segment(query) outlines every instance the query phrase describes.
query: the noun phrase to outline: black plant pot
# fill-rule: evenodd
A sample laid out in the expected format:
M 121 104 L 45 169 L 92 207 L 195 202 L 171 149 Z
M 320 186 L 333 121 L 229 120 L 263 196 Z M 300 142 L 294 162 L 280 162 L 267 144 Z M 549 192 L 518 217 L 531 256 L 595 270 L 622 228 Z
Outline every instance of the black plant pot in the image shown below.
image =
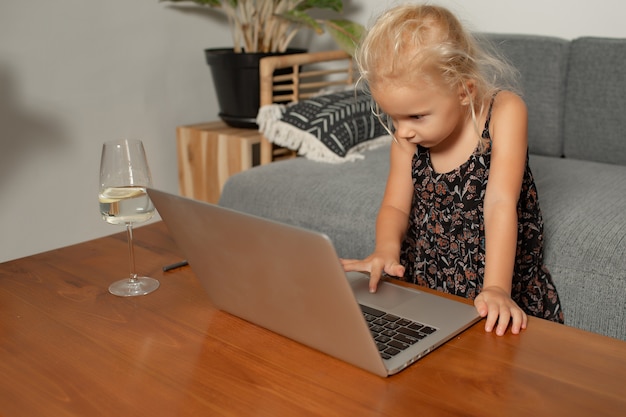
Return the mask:
M 259 77 L 259 62 L 261 58 L 274 55 L 280 55 L 307 52 L 303 50 L 291 49 L 283 53 L 235 53 L 231 47 L 221 49 L 209 49 L 205 50 L 206 61 L 210 68 L 214 83 L 220 109 L 219 117 L 229 126 L 241 128 L 259 128 L 255 121 L 260 106 Z M 287 69 L 285 73 L 292 71 Z

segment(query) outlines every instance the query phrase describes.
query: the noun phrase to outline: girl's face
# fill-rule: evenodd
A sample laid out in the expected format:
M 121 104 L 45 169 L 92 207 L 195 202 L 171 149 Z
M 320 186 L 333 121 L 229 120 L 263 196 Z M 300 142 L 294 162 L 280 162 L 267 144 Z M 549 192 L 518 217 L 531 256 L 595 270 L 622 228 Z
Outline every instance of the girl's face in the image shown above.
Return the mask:
M 422 82 L 414 82 L 407 84 L 402 84 L 394 82 L 380 82 L 374 85 L 371 90 L 373 97 L 383 112 L 391 118 L 395 129 L 396 140 L 406 140 L 411 143 L 432 149 L 445 144 L 447 139 L 458 139 L 467 131 L 469 106 L 464 104 L 464 94 L 433 82 L 426 80 Z

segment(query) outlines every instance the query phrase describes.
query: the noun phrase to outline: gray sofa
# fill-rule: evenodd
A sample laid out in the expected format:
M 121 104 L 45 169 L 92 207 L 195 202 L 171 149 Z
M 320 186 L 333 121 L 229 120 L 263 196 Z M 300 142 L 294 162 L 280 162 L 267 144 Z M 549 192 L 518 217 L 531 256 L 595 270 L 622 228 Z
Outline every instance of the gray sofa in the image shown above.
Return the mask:
M 525 99 L 529 109 L 529 135 L 530 163 L 536 180 L 545 226 L 545 260 L 559 291 L 567 325 L 626 340 L 626 39 L 577 38 L 571 41 L 552 37 L 524 35 L 493 35 L 488 35 L 502 52 L 519 69 Z M 365 158 L 355 162 L 328 164 L 300 158 L 264 165 L 233 176 L 225 185 L 220 202 L 223 206 L 326 233 L 332 239 L 340 257 L 362 258 L 373 250 L 375 220 L 385 184 L 388 167 L 388 146 L 364 152 Z

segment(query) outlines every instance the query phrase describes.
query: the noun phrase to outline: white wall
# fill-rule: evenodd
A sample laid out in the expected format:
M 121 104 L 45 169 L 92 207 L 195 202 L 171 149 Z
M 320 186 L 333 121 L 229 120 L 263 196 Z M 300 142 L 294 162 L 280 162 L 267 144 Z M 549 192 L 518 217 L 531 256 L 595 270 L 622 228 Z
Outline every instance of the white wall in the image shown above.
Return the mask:
M 99 216 L 96 198 L 101 145 L 103 141 L 126 137 L 144 140 L 156 187 L 174 192 L 178 190 L 175 142 L 175 126 L 213 120 L 218 112 L 210 75 L 203 58 L 203 48 L 231 45 L 227 26 L 210 24 L 211 16 L 179 12 L 156 0 L 31 0 L 0 2 L 0 262 L 123 230 L 104 223 Z M 597 0 L 592 3 L 580 0 L 496 0 L 444 1 L 435 2 L 452 8 L 475 30 L 496 32 L 545 34 L 571 38 L 584 35 L 626 37 L 626 4 L 618 0 Z M 373 15 L 397 1 L 346 1 L 348 16 L 367 25 Z M 327 37 L 314 38 L 310 50 L 333 48 Z
M 479 31 L 505 33 L 530 33 L 555 36 L 571 39 L 576 37 L 585 36 L 626 37 L 626 25 L 623 21 L 626 17 L 626 3 L 622 0 L 597 0 L 593 1 L 575 0 L 436 0 L 424 2 L 446 6 L 456 13 L 471 29 Z M 392 5 L 406 3 L 399 0 L 355 0 L 352 4 L 367 4 L 353 16 L 367 24 L 373 13 L 377 13 Z

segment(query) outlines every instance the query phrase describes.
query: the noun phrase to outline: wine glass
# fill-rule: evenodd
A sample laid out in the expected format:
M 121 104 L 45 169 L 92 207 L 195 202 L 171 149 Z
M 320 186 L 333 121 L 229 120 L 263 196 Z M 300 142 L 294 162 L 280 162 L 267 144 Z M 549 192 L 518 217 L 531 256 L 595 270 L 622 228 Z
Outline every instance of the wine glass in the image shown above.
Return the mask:
M 100 184 L 99 199 L 100 211 L 105 221 L 111 224 L 125 224 L 128 238 L 130 271 L 130 278 L 117 281 L 110 285 L 109 292 L 115 295 L 128 297 L 148 294 L 159 287 L 159 281 L 150 277 L 138 276 L 135 270 L 135 264 L 133 240 L 133 223 L 143 222 L 149 219 L 154 215 L 155 209 L 145 189 L 152 186 L 152 182 L 143 144 L 140 140 L 120 140 L 103 143 L 100 171 Z

